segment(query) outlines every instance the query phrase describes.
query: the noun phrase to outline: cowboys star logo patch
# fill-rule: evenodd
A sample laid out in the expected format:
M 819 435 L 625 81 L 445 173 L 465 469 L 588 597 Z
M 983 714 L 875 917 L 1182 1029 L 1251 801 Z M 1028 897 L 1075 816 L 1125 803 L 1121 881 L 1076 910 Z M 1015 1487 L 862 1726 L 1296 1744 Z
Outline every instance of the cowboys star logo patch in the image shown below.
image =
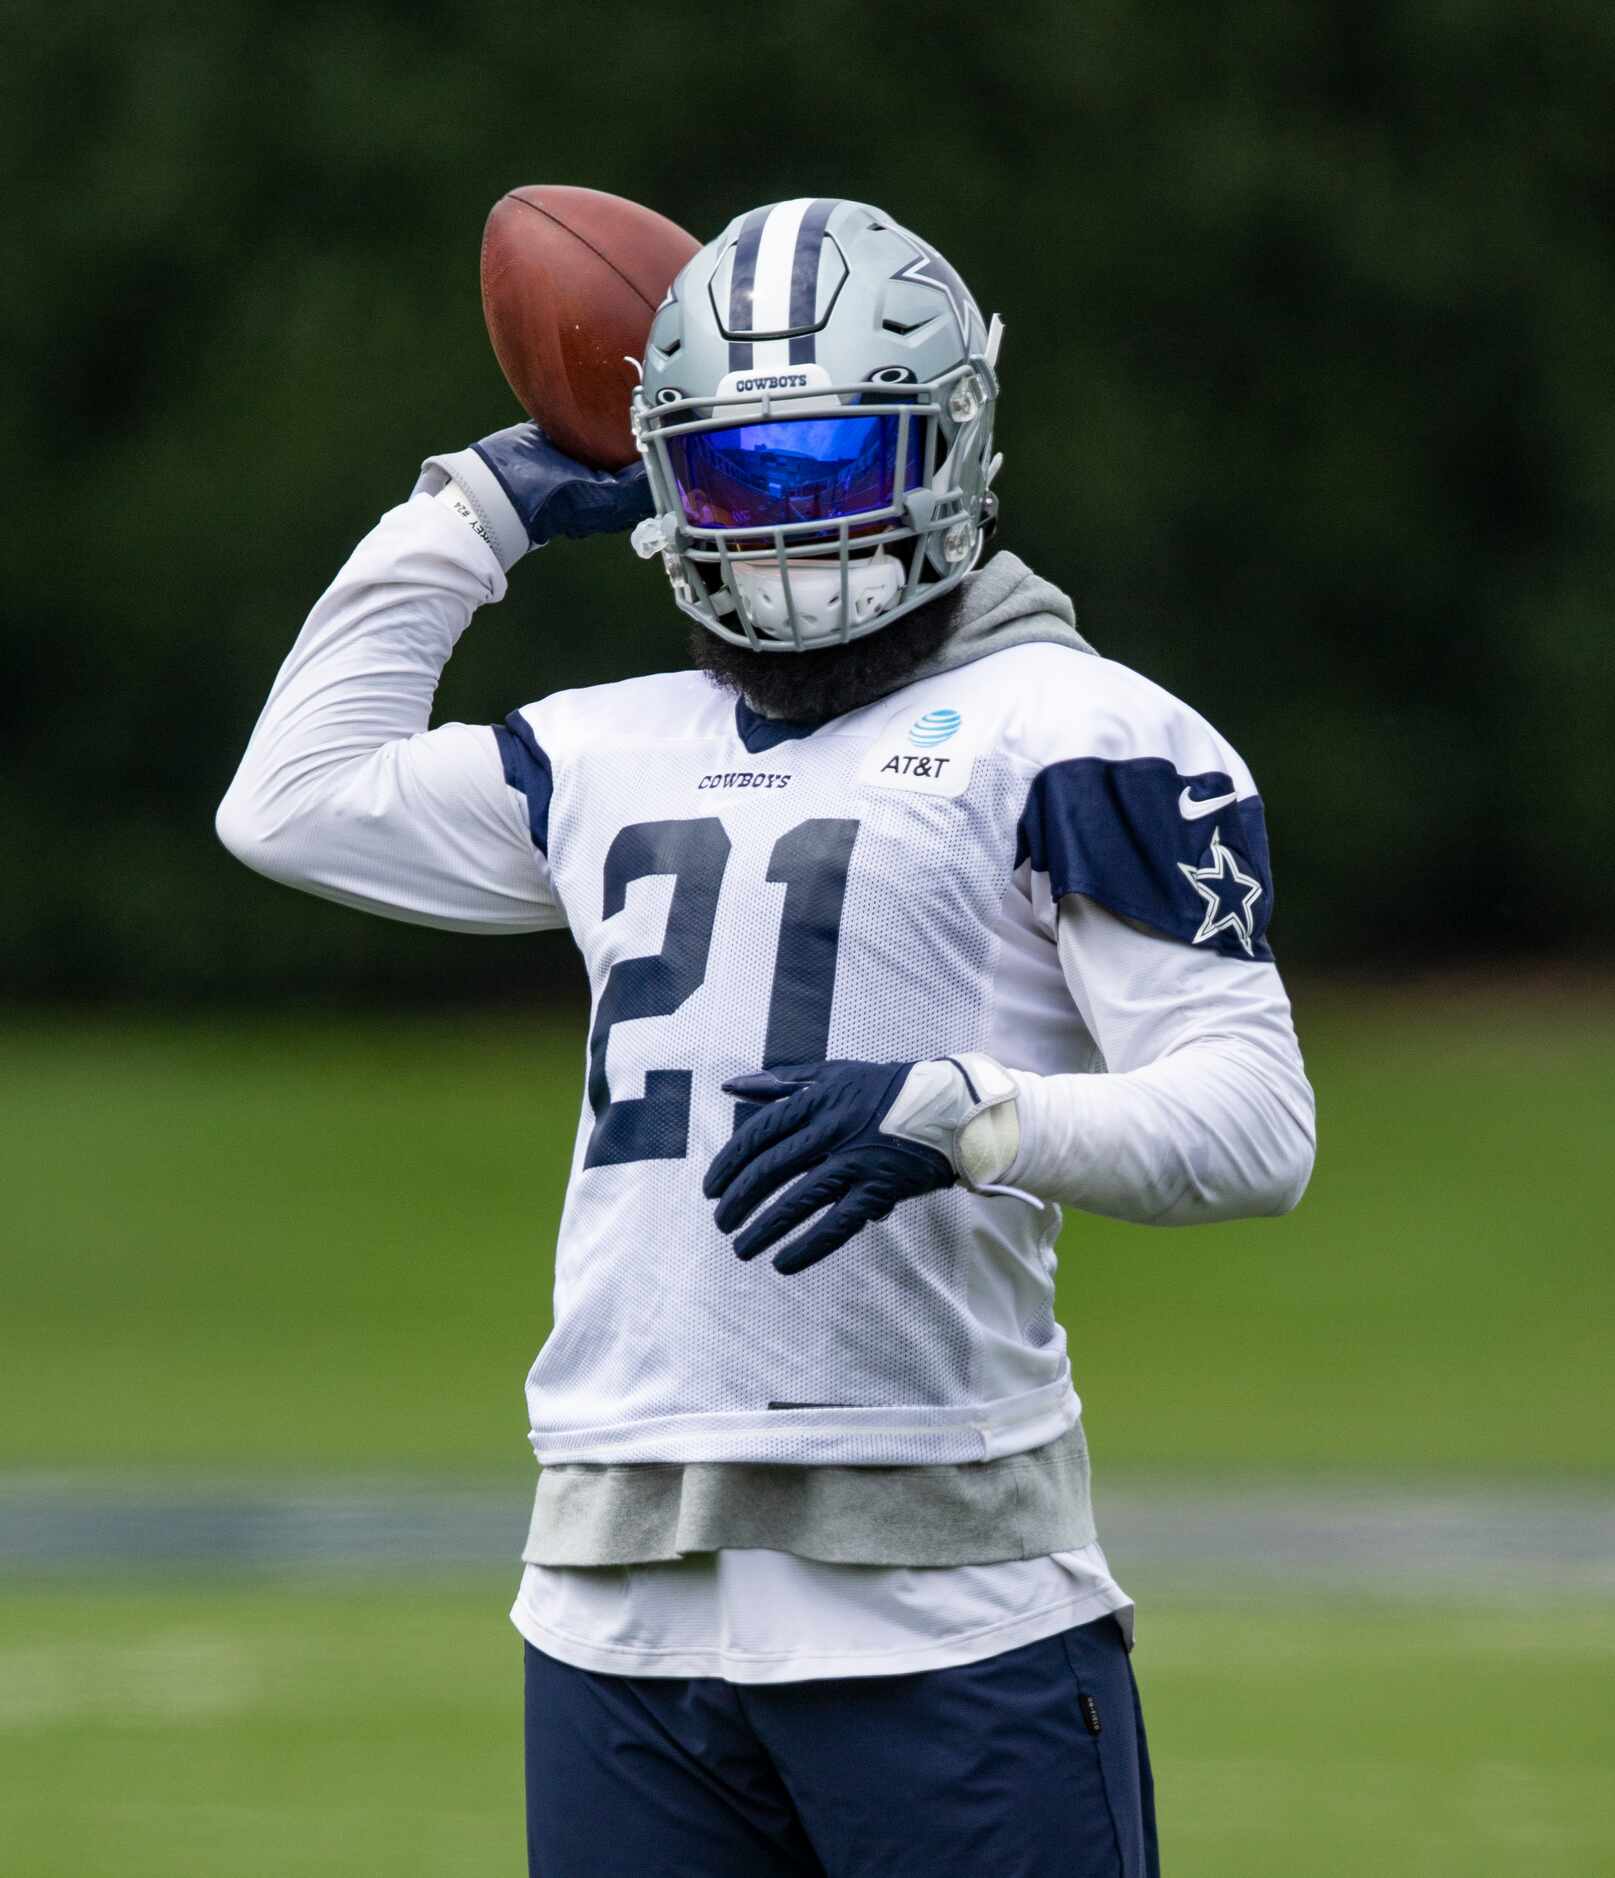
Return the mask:
M 1178 862 L 1179 870 L 1205 903 L 1204 917 L 1191 943 L 1201 944 L 1228 930 L 1234 934 L 1247 956 L 1254 956 L 1254 931 L 1255 909 L 1264 891 L 1259 879 L 1242 872 L 1232 851 L 1221 843 L 1219 830 L 1213 829 L 1209 864 L 1201 867 Z

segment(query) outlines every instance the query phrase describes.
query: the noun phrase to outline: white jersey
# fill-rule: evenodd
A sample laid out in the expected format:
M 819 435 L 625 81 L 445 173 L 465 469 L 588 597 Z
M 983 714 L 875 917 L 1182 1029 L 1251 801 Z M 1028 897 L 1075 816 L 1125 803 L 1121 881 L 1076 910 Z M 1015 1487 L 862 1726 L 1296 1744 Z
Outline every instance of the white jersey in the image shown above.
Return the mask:
M 1176 777 L 1222 772 L 1244 798 L 1253 792 L 1238 760 L 1175 702 L 1125 669 L 1058 645 L 1026 645 L 917 684 L 807 734 L 784 736 L 695 671 L 554 695 L 520 713 L 502 735 L 507 780 L 526 794 L 554 894 L 582 951 L 593 993 L 587 1090 L 558 1247 L 555 1330 L 528 1379 L 539 1459 L 917 1464 L 988 1460 L 1053 1440 L 1078 1414 L 1053 1296 L 1057 1210 L 955 1189 L 906 1203 L 841 1253 L 794 1277 L 736 1259 L 701 1191 L 701 1176 L 738 1121 L 724 1082 L 757 1067 L 834 1057 L 896 1062 L 978 1050 L 1033 1071 L 1093 1065 L 1094 1053 L 1058 968 L 1046 863 L 1033 881 L 1028 810 L 1041 811 L 1054 764 L 1155 758 Z M 1073 808 L 1062 792 L 1045 820 Z
M 592 1006 L 586 1085 L 557 1257 L 555 1329 L 528 1378 L 533 1444 L 540 1461 L 912 1464 L 986 1460 L 1049 1442 L 1079 1414 L 1052 1295 L 1058 1210 L 954 1189 L 905 1203 L 820 1264 L 794 1277 L 736 1259 L 700 1191 L 704 1170 L 738 1119 L 724 1080 L 750 1069 L 825 1056 L 902 1061 L 981 1049 L 1023 1074 L 1021 1184 L 1079 1205 L 1163 1224 L 1285 1209 L 1310 1163 L 1310 1101 L 1264 934 L 1271 892 L 1259 799 L 1239 757 L 1194 713 L 1127 668 L 1059 644 L 1012 645 L 816 729 L 762 721 L 700 674 L 674 673 L 550 696 L 495 727 L 425 726 L 435 679 L 475 606 L 504 592 L 498 561 L 440 505 L 419 497 L 383 518 L 313 614 L 282 672 L 219 820 L 226 843 L 262 871 L 350 904 L 466 931 L 570 926 L 589 972 Z M 1079 998 L 1062 972 L 1060 902 L 1106 908 Z

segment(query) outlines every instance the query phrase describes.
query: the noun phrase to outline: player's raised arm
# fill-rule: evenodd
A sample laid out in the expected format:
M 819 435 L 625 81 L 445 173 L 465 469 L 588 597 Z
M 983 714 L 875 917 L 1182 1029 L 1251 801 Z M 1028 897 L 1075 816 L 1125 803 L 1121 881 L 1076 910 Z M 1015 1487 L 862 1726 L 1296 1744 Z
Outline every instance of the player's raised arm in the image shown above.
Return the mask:
M 441 671 L 478 606 L 504 598 L 508 570 L 531 546 L 628 528 L 651 510 L 640 466 L 613 473 L 586 468 L 556 450 L 534 425 L 522 423 L 453 455 L 428 459 L 411 499 L 387 513 L 358 547 L 311 613 L 278 676 L 217 818 L 219 838 L 241 861 L 273 879 L 348 905 L 412 922 L 466 931 L 518 931 L 562 924 L 534 811 L 544 781 L 543 754 L 508 730 L 458 724 L 426 728 Z

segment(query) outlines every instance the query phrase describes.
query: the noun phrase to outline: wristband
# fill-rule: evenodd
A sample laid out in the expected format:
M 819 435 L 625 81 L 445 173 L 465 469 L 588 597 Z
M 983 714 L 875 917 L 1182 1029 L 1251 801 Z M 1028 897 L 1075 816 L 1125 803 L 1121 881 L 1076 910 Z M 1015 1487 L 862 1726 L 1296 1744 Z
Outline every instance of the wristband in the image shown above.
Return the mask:
M 491 532 L 477 512 L 459 483 L 450 478 L 432 499 L 442 504 L 463 521 L 497 555 L 498 547 Z

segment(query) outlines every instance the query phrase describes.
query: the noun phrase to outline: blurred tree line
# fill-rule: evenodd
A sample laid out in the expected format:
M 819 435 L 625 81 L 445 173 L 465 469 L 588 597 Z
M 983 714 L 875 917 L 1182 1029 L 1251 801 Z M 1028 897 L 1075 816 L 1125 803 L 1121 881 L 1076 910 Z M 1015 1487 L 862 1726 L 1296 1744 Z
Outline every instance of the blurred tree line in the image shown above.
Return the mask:
M 484 212 L 512 184 L 570 180 L 641 198 L 707 238 L 739 207 L 806 192 L 864 196 L 928 234 L 1004 318 L 1004 544 L 1071 591 L 1093 641 L 1193 701 L 1244 750 L 1269 803 L 1284 962 L 1356 966 L 1607 947 L 1615 880 L 1599 845 L 1612 794 L 1611 524 L 1615 506 L 1615 11 L 1603 0 L 1312 0 L 1312 4 L 1029 0 L 1001 10 L 825 0 L 807 12 L 640 4 L 560 10 L 483 1 L 131 7 L 70 0 L 12 23 L 0 91 L 8 232 L 0 427 L 6 454 L 3 824 L 12 853 L 3 957 L 11 996 L 473 995 L 565 979 L 564 947 L 521 940 L 479 944 L 365 920 L 256 881 L 214 846 L 210 819 L 281 657 L 311 601 L 377 512 L 403 496 L 425 451 L 457 446 L 516 415 L 481 331 L 476 256 Z M 469 633 L 440 693 L 440 715 L 486 721 L 549 689 L 682 662 L 684 633 L 658 572 L 612 542 L 557 546 L 519 568 L 510 599 Z

